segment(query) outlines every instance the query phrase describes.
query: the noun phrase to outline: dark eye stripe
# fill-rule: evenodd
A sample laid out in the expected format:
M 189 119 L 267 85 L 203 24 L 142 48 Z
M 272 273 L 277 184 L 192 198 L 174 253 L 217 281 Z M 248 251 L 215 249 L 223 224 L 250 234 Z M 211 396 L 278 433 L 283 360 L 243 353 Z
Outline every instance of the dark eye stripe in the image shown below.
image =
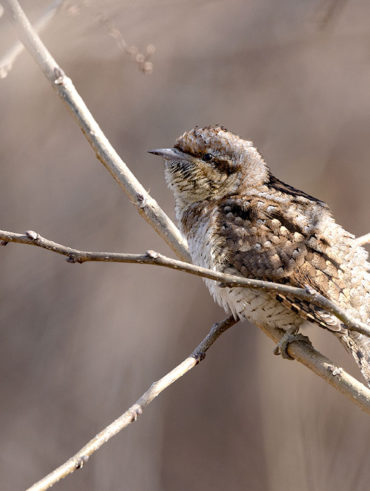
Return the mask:
M 230 166 L 230 164 L 228 160 L 224 159 L 221 158 L 223 157 L 215 157 L 213 154 L 209 153 L 205 153 L 202 158 L 204 162 L 212 162 L 212 165 L 220 171 L 225 173 L 229 175 L 232 173 L 232 166 Z
M 231 174 L 237 169 L 233 167 L 228 160 L 220 158 L 216 159 L 218 160 L 214 160 L 213 165 L 220 171 L 229 175 Z

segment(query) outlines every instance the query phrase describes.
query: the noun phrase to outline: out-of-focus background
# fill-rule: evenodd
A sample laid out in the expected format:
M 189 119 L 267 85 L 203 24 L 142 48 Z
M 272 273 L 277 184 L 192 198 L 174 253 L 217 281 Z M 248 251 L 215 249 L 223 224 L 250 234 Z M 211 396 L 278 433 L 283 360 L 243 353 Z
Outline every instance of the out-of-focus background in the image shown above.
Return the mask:
M 67 2 L 41 35 L 54 56 L 70 76 L 108 137 L 139 179 L 173 218 L 173 201 L 164 181 L 161 162 L 145 150 L 172 144 L 178 135 L 197 124 L 220 123 L 256 144 L 277 177 L 328 202 L 339 222 L 357 236 L 369 231 L 370 3 L 366 1 L 241 0 L 215 1 L 92 0 Z M 0 490 L 24 489 L 77 451 L 91 437 L 125 410 L 150 384 L 185 358 L 224 313 L 213 302 L 200 279 L 148 266 L 100 264 L 70 265 L 61 257 L 36 248 L 11 244 L 0 250 Z M 159 397 L 144 413 L 142 417 L 92 457 L 86 467 L 56 486 L 61 490 L 156 490 L 344 491 L 367 490 L 370 477 L 370 418 L 304 367 L 272 356 L 273 344 L 253 326 L 243 322 L 220 338 L 203 363 Z M 81 249 L 140 252 L 150 249 L 173 254 L 142 219 L 94 155 L 73 119 L 27 53 L 21 54 L 8 76 L 0 81 L 0 228 L 20 232 L 32 229 L 53 240 Z M 316 328 L 309 330 L 317 347 L 357 376 L 359 372 L 334 338 Z M 144 54 L 155 45 L 152 74 L 143 74 L 142 65 L 118 47 L 121 38 Z M 0 20 L 0 57 L 14 44 L 15 34 L 4 16 Z M 48 1 L 21 2 L 33 21 L 38 19 L 48 6 Z M 108 33 L 117 28 L 115 39 Z

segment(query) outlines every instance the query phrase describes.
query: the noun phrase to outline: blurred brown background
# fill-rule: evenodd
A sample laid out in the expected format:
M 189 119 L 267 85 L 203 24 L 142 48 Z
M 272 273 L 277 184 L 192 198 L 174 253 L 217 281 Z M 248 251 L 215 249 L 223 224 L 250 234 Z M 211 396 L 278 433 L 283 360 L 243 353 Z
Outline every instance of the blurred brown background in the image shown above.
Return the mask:
M 62 67 L 70 75 L 102 128 L 141 182 L 173 218 L 173 201 L 164 181 L 161 163 L 145 150 L 172 144 L 179 134 L 197 124 L 221 123 L 246 138 L 254 141 L 277 176 L 328 202 L 340 223 L 357 235 L 369 232 L 370 5 L 368 1 L 241 0 L 209 1 L 96 0 L 86 3 L 68 2 L 41 36 Z M 147 387 L 185 357 L 205 335 L 213 322 L 224 317 L 199 279 L 149 266 L 97 264 L 71 265 L 59 256 L 31 247 L 11 244 L 0 250 L 0 490 L 24 489 L 73 454 L 91 437 L 125 410 Z M 302 366 L 272 356 L 273 344 L 254 327 L 244 323 L 233 328 L 214 346 L 204 362 L 154 402 L 140 419 L 93 456 L 86 467 L 55 487 L 61 490 L 247 490 L 251 491 L 366 490 L 370 479 L 370 418 Z M 20 232 L 32 229 L 49 238 L 81 249 L 141 252 L 151 249 L 173 254 L 141 218 L 93 154 L 76 124 L 28 54 L 22 53 L 8 77 L 0 81 L 0 228 Z M 153 74 L 143 74 L 130 56 L 122 54 L 101 20 L 102 15 L 119 29 L 126 41 L 144 51 L 148 43 L 156 46 Z M 333 336 L 311 329 L 315 345 L 355 374 L 357 370 Z M 0 56 L 14 43 L 15 35 L 4 17 L 0 19 Z M 33 20 L 40 16 L 48 1 L 21 2 Z

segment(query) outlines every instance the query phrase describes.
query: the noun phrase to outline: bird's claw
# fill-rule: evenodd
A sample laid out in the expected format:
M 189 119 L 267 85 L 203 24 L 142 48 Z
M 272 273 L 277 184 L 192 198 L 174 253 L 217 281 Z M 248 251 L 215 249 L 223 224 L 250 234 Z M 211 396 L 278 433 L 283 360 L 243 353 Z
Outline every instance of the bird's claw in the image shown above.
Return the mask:
M 283 359 L 291 360 L 295 360 L 288 352 L 288 346 L 293 342 L 299 341 L 310 342 L 308 337 L 298 333 L 296 328 L 287 330 L 283 336 L 277 344 L 273 352 L 277 356 L 281 355 Z

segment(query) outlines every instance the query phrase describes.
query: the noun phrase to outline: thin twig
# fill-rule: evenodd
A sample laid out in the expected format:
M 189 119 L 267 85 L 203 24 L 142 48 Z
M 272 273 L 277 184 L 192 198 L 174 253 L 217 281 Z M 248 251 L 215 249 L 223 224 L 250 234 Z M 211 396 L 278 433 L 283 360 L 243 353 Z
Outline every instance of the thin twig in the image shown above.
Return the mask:
M 76 470 L 82 468 L 92 454 L 119 432 L 130 424 L 137 420 L 138 416 L 142 414 L 143 410 L 162 392 L 172 384 L 188 372 L 204 359 L 207 351 L 218 338 L 221 334 L 234 325 L 237 321 L 231 316 L 221 322 L 214 324 L 208 334 L 188 357 L 180 364 L 157 381 L 153 383 L 145 393 L 126 411 L 117 419 L 99 433 L 71 458 L 59 467 L 29 488 L 28 491 L 38 491 L 45 490 Z
M 71 81 L 62 71 L 33 30 L 21 8 L 16 0 L 2 0 L 5 10 L 14 22 L 20 38 L 41 68 L 53 87 L 66 103 L 74 115 L 99 159 L 127 194 L 140 213 L 148 222 L 164 239 L 181 259 L 189 260 L 187 245 L 185 240 L 175 226 L 140 184 L 119 157 L 91 115 L 83 101 L 75 89 Z M 370 391 L 362 384 L 348 375 L 343 378 L 343 370 L 331 364 L 331 372 L 337 382 L 334 386 L 349 398 L 360 406 L 364 411 L 369 412 L 370 400 Z M 319 375 L 324 376 L 316 366 L 315 352 L 305 343 L 297 342 L 289 345 L 288 351 L 291 356 L 295 357 L 295 349 L 299 344 L 300 352 L 296 354 L 298 360 Z M 71 472 L 77 467 L 81 467 L 84 462 L 84 459 L 74 462 L 74 467 L 59 477 L 55 476 L 49 479 L 46 487 L 33 487 L 33 489 L 46 489 L 54 484 L 57 480 Z M 276 333 L 266 333 L 272 336 L 280 336 L 276 329 Z M 101 444 L 108 440 L 110 436 L 106 433 L 106 439 L 101 440 Z
M 148 405 L 163 391 L 193 368 L 204 359 L 206 351 L 210 348 L 220 335 L 236 323 L 235 319 L 231 316 L 222 322 L 214 324 L 209 333 L 195 349 L 190 356 L 159 380 L 153 383 L 147 391 L 126 411 L 117 419 L 99 433 L 72 457 L 59 467 L 29 488 L 28 491 L 42 491 L 47 489 L 76 470 L 82 468 L 92 454 L 119 432 L 137 419 Z M 290 343 L 287 349 L 290 356 L 303 364 L 338 390 L 365 412 L 370 414 L 370 391 L 361 383 L 316 350 L 308 343 L 300 340 Z M 277 329 L 267 328 L 263 326 L 258 326 L 272 339 L 277 342 L 284 336 L 284 331 Z
M 246 278 L 219 272 L 167 257 L 155 251 L 148 251 L 144 254 L 138 254 L 83 251 L 68 247 L 42 237 L 36 231 L 28 231 L 25 235 L 0 230 L 0 239 L 2 243 L 15 242 L 39 247 L 68 257 L 69 262 L 76 263 L 93 262 L 107 262 L 126 263 L 147 264 L 165 267 L 221 282 L 223 286 L 251 288 L 291 295 L 307 301 L 333 314 L 345 324 L 347 328 L 364 334 L 370 337 L 370 328 L 364 323 L 351 318 L 347 313 L 325 297 L 311 289 L 299 288 L 287 285 L 260 280 Z
M 10 71 L 11 71 L 14 64 L 19 55 L 24 51 L 24 45 L 19 40 L 0 58 L 0 78 L 6 78 Z M 64 0 L 55 0 L 52 4 L 48 6 L 46 10 L 41 16 L 37 22 L 35 23 L 33 27 L 36 32 L 42 32 L 47 26 L 54 17 L 60 8 Z
M 126 55 L 128 55 L 135 61 L 142 72 L 146 74 L 152 73 L 153 69 L 153 64 L 150 58 L 155 53 L 155 46 L 152 44 L 147 45 L 145 52 L 139 50 L 136 46 L 128 44 L 124 38 L 119 28 L 109 19 L 106 16 L 103 12 L 100 11 L 95 13 L 98 22 L 115 41 L 119 50 Z
M 174 224 L 136 178 L 119 156 L 95 120 L 74 86 L 72 81 L 61 69 L 33 29 L 17 0 L 2 0 L 5 11 L 14 23 L 19 37 L 40 67 L 54 89 L 72 112 L 78 124 L 95 152 L 97 157 L 125 192 L 138 211 L 175 252 L 177 256 L 186 261 L 190 261 L 186 240 Z

